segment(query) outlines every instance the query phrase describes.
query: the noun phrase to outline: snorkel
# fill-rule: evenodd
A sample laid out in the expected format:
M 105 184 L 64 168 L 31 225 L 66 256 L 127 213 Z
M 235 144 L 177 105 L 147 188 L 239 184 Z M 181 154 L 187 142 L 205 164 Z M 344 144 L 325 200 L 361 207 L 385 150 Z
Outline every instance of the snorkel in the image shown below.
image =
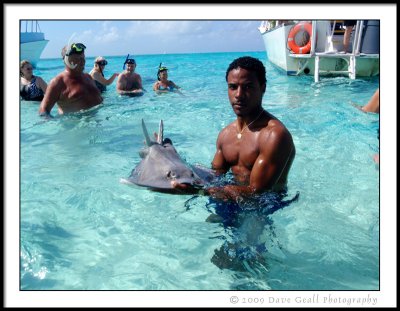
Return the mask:
M 129 58 L 129 53 L 126 58 L 123 66 L 123 70 L 125 70 L 126 63 L 127 64 L 132 64 L 136 66 L 136 62 L 135 59 L 131 58 Z
M 127 61 L 129 58 L 129 54 L 128 54 L 123 65 L 123 70 L 125 70 L 125 68 Z
M 64 56 L 64 63 L 72 70 L 76 68 L 77 66 L 77 64 L 69 62 L 69 56 Z
M 76 68 L 78 64 L 72 63 L 69 61 L 69 54 L 68 56 L 66 55 L 68 50 L 71 46 L 70 43 L 72 39 L 75 35 L 77 33 L 73 33 L 69 39 L 67 45 L 64 47 L 63 52 L 64 53 L 66 53 L 63 56 L 63 60 L 64 62 L 67 66 L 69 68 L 72 70 Z

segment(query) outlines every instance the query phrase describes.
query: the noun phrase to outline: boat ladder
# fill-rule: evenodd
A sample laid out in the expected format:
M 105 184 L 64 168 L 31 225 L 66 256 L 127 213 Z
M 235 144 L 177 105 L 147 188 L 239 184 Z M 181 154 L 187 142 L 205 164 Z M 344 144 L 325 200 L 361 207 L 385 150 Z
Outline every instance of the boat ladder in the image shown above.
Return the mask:
M 357 21 L 355 29 L 353 38 L 352 53 L 323 52 L 322 53 L 314 52 L 315 45 L 316 43 L 314 33 L 312 36 L 314 42 L 312 42 L 312 49 L 310 52 L 315 55 L 314 81 L 319 83 L 320 77 L 320 73 L 344 74 L 348 74 L 350 79 L 356 79 L 356 56 L 360 54 L 360 48 L 361 38 L 363 26 L 363 21 Z M 348 69 L 344 71 L 324 71 L 320 69 L 319 63 L 322 58 L 340 58 L 345 59 L 348 65 Z M 313 33 L 316 28 L 315 21 L 313 23 Z

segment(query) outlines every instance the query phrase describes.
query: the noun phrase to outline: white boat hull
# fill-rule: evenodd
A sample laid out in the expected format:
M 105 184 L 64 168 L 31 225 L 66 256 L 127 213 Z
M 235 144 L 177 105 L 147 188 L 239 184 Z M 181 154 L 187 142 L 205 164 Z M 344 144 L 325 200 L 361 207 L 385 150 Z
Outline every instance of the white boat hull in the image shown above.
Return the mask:
M 343 48 L 342 43 L 343 40 L 341 36 L 332 36 L 332 42 L 335 52 L 324 52 L 327 50 L 326 29 L 329 26 L 320 21 L 317 31 L 317 43 L 314 55 L 308 54 L 293 54 L 287 45 L 287 41 L 288 35 L 293 25 L 287 25 L 275 28 L 269 31 L 263 32 L 262 35 L 268 59 L 271 63 L 288 75 L 315 75 L 315 57 L 319 54 L 319 74 L 328 75 L 349 75 L 349 70 L 350 54 L 342 54 L 336 53 Z M 371 77 L 379 74 L 379 54 L 361 54 L 355 56 L 355 69 L 356 76 L 363 77 Z
M 20 60 L 29 60 L 33 67 L 37 67 L 37 64 L 46 45 L 48 44 L 49 40 L 39 40 L 41 41 L 36 41 L 21 43 L 20 46 Z

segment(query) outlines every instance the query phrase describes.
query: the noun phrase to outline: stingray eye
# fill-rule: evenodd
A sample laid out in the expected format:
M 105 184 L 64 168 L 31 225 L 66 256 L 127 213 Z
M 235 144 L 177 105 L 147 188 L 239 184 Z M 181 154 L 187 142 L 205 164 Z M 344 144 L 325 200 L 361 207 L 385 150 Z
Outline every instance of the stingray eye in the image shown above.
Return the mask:
M 168 171 L 167 176 L 167 178 L 173 179 L 177 177 L 176 173 L 171 171 Z

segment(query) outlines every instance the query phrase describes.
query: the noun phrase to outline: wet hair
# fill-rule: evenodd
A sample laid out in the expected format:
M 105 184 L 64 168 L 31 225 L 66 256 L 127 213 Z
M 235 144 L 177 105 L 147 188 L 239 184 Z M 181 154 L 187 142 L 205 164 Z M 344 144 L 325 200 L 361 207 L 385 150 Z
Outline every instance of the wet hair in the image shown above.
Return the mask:
M 23 77 L 24 76 L 22 72 L 23 67 L 28 64 L 31 65 L 33 65 L 27 60 L 22 60 L 20 63 L 20 77 Z
M 255 58 L 249 56 L 245 56 L 236 59 L 230 64 L 226 72 L 226 81 L 228 81 L 228 76 L 229 72 L 240 67 L 249 71 L 254 71 L 259 82 L 261 86 L 262 85 L 267 83 L 266 76 L 266 70 L 262 62 L 259 60 Z

